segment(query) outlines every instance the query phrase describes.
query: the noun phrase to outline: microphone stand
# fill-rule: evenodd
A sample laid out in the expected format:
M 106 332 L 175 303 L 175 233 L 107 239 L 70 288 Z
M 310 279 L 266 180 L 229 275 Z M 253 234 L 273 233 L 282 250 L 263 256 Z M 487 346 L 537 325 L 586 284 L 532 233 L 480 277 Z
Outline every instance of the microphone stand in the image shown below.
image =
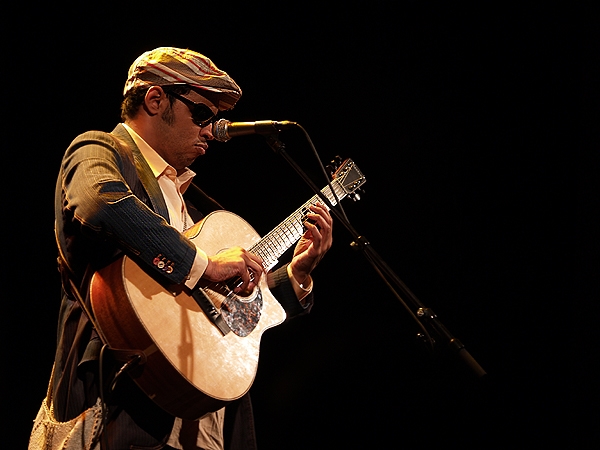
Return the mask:
M 263 133 L 267 143 L 275 152 L 284 158 L 287 162 L 300 176 L 305 182 L 321 199 L 329 208 L 331 212 L 348 231 L 353 238 L 352 247 L 361 250 L 365 257 L 411 315 L 417 322 L 424 334 L 417 335 L 433 349 L 436 340 L 430 334 L 434 334 L 437 338 L 446 343 L 447 348 L 465 364 L 469 370 L 478 377 L 486 375 L 485 371 L 470 354 L 460 340 L 454 337 L 442 323 L 431 309 L 422 304 L 419 300 L 376 252 L 367 239 L 355 230 L 344 215 L 339 212 L 299 166 L 289 155 L 285 149 L 285 144 L 279 140 L 277 130 L 272 133 Z M 393 287 L 392 283 L 396 285 L 405 297 L 412 304 L 410 308 Z M 305 134 L 311 145 L 310 138 L 306 132 L 300 125 L 296 124 Z M 338 206 L 340 200 L 336 198 Z M 335 197 L 335 192 L 331 190 Z

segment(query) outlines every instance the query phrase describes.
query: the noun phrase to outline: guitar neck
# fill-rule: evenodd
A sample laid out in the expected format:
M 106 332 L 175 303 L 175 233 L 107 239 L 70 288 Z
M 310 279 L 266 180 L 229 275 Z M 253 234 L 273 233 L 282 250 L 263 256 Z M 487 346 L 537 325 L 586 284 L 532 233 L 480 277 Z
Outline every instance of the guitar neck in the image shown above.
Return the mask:
M 274 229 L 266 235 L 249 250 L 249 251 L 262 257 L 265 270 L 269 270 L 276 265 L 280 256 L 299 240 L 305 231 L 304 223 L 307 219 L 307 215 L 310 211 L 308 207 L 322 201 L 320 197 L 315 195 L 305 203 Z M 344 189 L 337 180 L 333 180 L 330 185 L 334 188 L 335 197 L 328 185 L 321 191 L 334 207 L 337 203 L 336 196 L 340 201 L 347 195 Z

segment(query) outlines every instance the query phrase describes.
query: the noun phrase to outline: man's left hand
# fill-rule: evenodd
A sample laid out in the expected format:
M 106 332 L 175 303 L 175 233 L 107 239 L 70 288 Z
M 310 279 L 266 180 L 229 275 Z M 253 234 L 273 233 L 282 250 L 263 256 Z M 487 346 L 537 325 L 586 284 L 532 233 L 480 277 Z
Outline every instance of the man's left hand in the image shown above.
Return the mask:
M 305 223 L 306 230 L 296 246 L 290 266 L 292 274 L 299 284 L 304 284 L 311 273 L 325 254 L 331 248 L 332 242 L 332 218 L 326 207 L 322 203 L 318 203 L 309 207 L 311 212 L 307 214 L 307 220 Z

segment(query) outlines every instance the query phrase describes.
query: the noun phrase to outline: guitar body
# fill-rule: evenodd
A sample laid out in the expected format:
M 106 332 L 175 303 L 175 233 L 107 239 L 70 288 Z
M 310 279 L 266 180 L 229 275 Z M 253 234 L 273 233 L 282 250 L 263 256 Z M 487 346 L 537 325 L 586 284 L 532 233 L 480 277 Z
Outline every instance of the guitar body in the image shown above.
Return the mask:
M 248 310 L 249 329 L 238 331 L 234 325 L 231 332 L 224 334 L 214 325 L 187 290 L 165 286 L 151 277 L 128 257 L 123 257 L 94 275 L 90 293 L 92 306 L 101 334 L 110 347 L 120 349 L 133 349 L 143 351 L 146 359 L 140 370 L 134 370 L 132 376 L 141 389 L 162 408 L 175 416 L 194 420 L 244 395 L 251 387 L 257 370 L 261 335 L 268 329 L 283 322 L 286 316 L 285 311 L 269 291 L 265 275 L 261 279 L 258 286 L 248 297 L 236 297 L 235 316 L 237 321 Z M 250 248 L 261 239 L 254 229 L 240 217 L 227 211 L 218 211 L 209 215 L 185 234 L 209 255 L 214 254 L 233 246 Z M 203 289 L 218 310 L 231 299 L 218 285 L 206 284 Z

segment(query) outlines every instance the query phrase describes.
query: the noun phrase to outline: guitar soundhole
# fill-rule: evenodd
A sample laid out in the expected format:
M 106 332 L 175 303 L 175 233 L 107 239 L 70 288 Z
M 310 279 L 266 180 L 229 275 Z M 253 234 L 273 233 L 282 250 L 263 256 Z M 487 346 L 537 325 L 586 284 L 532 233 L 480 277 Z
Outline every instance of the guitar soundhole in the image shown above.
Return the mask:
M 221 307 L 221 313 L 225 321 L 233 332 L 240 337 L 244 337 L 250 334 L 255 328 L 260 320 L 263 303 L 262 294 L 258 286 L 253 293 L 251 299 L 243 299 L 237 296 L 231 291 L 226 295 Z

